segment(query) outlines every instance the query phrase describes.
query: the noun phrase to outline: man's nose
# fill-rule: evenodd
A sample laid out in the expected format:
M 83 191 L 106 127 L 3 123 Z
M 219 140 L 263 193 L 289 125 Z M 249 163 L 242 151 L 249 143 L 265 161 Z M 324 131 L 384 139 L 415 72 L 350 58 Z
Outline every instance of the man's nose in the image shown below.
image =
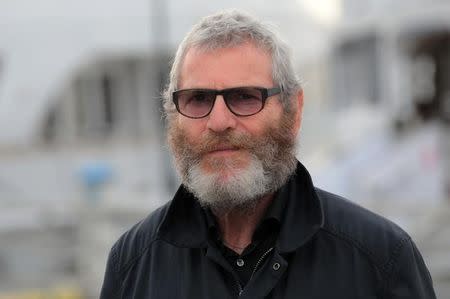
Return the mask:
M 222 132 L 228 130 L 226 129 L 235 128 L 236 124 L 236 116 L 227 108 L 226 104 L 222 95 L 218 95 L 215 101 L 213 108 L 208 117 L 207 128 L 213 131 L 218 132 Z

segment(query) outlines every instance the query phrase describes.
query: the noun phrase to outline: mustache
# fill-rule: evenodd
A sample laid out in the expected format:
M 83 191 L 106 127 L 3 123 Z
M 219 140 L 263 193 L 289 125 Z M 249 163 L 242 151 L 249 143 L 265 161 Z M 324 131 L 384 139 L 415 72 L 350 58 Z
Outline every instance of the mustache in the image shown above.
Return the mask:
M 251 137 L 247 134 L 243 133 L 231 132 L 223 132 L 219 133 L 215 132 L 209 132 L 201 137 L 201 141 L 193 145 L 193 150 L 199 155 L 203 155 L 213 151 L 232 148 L 233 149 L 244 149 L 251 150 L 255 148 L 255 142 L 253 142 Z

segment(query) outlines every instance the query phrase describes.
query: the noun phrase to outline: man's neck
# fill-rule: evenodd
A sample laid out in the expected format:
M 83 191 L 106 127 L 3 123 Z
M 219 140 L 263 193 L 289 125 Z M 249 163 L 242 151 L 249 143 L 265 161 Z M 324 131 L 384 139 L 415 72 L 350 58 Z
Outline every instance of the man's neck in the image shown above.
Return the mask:
M 274 197 L 273 194 L 264 197 L 259 201 L 255 208 L 250 211 L 245 211 L 233 210 L 223 215 L 217 216 L 216 217 L 222 237 L 224 245 L 236 252 L 241 254 L 246 247 L 252 242 L 253 235 L 258 225 L 266 212 Z

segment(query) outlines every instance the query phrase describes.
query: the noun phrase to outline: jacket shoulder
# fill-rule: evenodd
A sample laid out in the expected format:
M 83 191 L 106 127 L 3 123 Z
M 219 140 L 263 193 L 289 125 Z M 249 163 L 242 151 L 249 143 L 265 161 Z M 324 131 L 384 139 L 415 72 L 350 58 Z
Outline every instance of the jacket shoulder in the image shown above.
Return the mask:
M 136 224 L 124 233 L 121 236 L 112 247 L 110 254 L 110 257 L 114 259 L 116 264 L 116 272 L 122 272 L 135 261 L 144 254 L 147 250 L 158 237 L 158 230 L 166 214 L 170 204 L 170 202 L 168 202 L 151 213 L 145 218 Z
M 349 243 L 353 246 L 364 252 L 381 271 L 388 271 L 400 254 L 403 247 L 410 242 L 411 238 L 403 229 L 391 221 L 356 204 L 340 196 L 316 188 L 316 191 L 321 201 L 324 214 L 324 221 L 322 229 L 331 234 L 335 237 Z

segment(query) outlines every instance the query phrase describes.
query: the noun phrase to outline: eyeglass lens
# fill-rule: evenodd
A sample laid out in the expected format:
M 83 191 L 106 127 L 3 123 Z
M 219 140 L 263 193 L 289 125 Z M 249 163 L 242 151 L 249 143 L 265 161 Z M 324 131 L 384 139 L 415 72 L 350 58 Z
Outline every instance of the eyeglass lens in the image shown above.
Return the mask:
M 181 113 L 189 117 L 193 117 L 197 118 L 206 116 L 212 110 L 217 94 L 222 94 L 227 106 L 235 115 L 246 116 L 254 114 L 260 111 L 263 105 L 263 95 L 261 90 L 256 88 L 247 87 L 245 88 L 236 88 L 222 91 L 221 93 L 214 90 L 182 90 L 177 93 L 178 108 Z

